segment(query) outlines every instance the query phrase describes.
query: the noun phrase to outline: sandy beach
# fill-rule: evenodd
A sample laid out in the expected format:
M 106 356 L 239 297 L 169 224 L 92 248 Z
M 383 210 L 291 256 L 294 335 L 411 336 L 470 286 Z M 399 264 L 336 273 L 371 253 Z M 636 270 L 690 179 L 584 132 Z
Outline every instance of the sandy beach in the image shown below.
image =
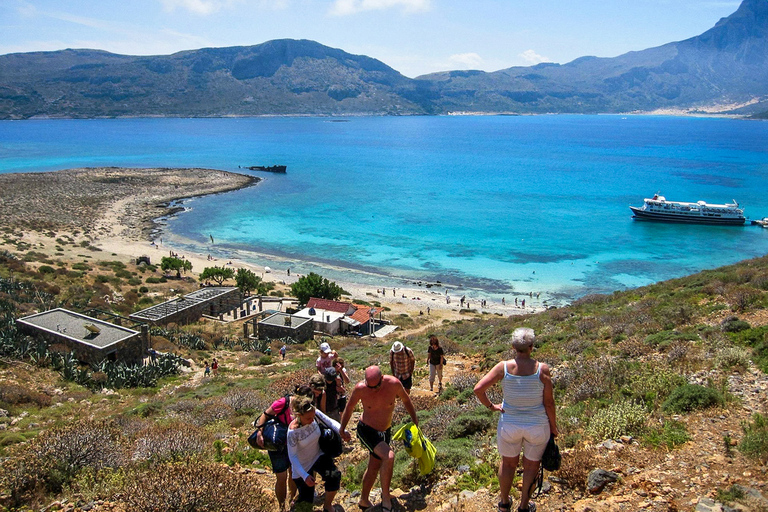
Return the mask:
M 182 211 L 180 204 L 185 198 L 226 192 L 257 184 L 259 180 L 250 176 L 210 169 L 141 169 L 108 167 L 65 170 L 47 173 L 25 173 L 0 175 L 0 212 L 5 229 L 23 230 L 25 241 L 32 246 L 42 246 L 42 240 L 64 236 L 85 238 L 93 246 L 110 255 L 111 259 L 130 261 L 145 255 L 158 263 L 163 256 L 175 253 L 191 262 L 195 277 L 206 267 L 228 265 L 234 268 L 248 267 L 265 280 L 288 286 L 302 275 L 272 266 L 268 273 L 264 267 L 237 260 L 210 259 L 208 254 L 193 253 L 168 243 L 162 233 L 162 218 Z M 378 288 L 354 282 L 354 272 L 349 271 L 350 279 L 336 281 L 355 301 L 378 302 L 397 313 L 435 316 L 434 321 L 477 313 L 511 315 L 532 313 L 543 309 L 542 305 L 528 303 L 526 309 L 514 305 L 513 299 L 505 304 L 489 301 L 481 308 L 482 297 L 467 296 L 464 305 L 460 304 L 461 297 L 439 287 Z

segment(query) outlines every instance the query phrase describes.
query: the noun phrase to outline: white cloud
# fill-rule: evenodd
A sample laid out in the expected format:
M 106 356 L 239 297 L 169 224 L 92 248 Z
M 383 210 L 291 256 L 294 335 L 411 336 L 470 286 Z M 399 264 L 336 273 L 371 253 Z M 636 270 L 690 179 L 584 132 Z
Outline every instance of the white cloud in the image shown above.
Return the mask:
M 479 54 L 475 53 L 464 53 L 460 54 L 455 54 L 450 56 L 450 60 L 453 64 L 461 66 L 467 68 L 478 69 L 482 67 L 484 60 Z
M 383 10 L 395 8 L 401 8 L 405 12 L 419 12 L 428 11 L 431 7 L 431 0 L 335 0 L 329 13 L 334 16 L 345 16 L 367 11 Z
M 530 49 L 518 55 L 520 57 L 527 62 L 533 65 L 538 64 L 544 62 L 553 62 L 547 57 L 537 54 L 534 50 Z
M 163 6 L 166 11 L 173 11 L 177 9 L 183 9 L 199 15 L 208 15 L 233 6 L 233 5 L 242 3 L 243 0 L 160 0 Z

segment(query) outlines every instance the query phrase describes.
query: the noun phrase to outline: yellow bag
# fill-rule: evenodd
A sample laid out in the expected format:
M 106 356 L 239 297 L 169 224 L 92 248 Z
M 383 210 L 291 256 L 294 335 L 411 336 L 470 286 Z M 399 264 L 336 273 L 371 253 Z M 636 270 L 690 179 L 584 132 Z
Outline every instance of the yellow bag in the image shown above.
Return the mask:
M 424 436 L 419 427 L 411 422 L 409 422 L 392 436 L 392 440 L 402 440 L 407 453 L 412 457 L 418 459 L 419 468 L 422 475 L 428 474 L 434 467 L 435 463 L 436 449 L 432 443 Z
M 434 446 L 427 438 L 423 437 L 424 445 L 423 453 L 418 462 L 421 475 L 425 475 L 429 473 L 434 469 L 435 463 L 436 453 L 436 449 Z

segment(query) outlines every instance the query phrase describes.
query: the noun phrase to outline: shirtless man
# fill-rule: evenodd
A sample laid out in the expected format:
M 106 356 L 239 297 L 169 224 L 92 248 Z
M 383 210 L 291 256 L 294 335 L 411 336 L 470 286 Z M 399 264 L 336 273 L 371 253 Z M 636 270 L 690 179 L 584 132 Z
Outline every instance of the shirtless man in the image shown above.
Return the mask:
M 378 366 L 371 366 L 365 369 L 365 380 L 356 384 L 349 398 L 348 403 L 341 418 L 341 437 L 347 442 L 351 440 L 351 435 L 345 429 L 358 402 L 362 403 L 363 412 L 357 427 L 357 435 L 364 447 L 370 452 L 368 465 L 363 477 L 361 495 L 358 505 L 363 510 L 373 506 L 370 501 L 369 495 L 378 474 L 380 475 L 382 494 L 381 512 L 390 512 L 392 508 L 390 485 L 393 473 L 395 455 L 390 445 L 391 437 L 391 422 L 397 397 L 401 400 L 414 423 L 418 424 L 415 408 L 398 378 L 383 374 Z

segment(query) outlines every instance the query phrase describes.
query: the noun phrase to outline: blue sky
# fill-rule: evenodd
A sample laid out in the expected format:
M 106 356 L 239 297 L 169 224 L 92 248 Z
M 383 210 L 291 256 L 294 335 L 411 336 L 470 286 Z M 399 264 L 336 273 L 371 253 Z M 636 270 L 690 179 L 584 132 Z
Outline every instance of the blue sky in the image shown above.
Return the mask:
M 739 8 L 740 1 L 716 0 L 105 0 L 0 0 L 0 54 L 73 48 L 90 48 L 131 55 L 157 55 L 207 47 L 248 46 L 279 38 L 310 39 L 351 53 L 372 56 L 410 77 L 442 70 L 475 69 L 490 71 L 545 62 L 565 63 L 584 55 L 610 57 L 696 36 Z

